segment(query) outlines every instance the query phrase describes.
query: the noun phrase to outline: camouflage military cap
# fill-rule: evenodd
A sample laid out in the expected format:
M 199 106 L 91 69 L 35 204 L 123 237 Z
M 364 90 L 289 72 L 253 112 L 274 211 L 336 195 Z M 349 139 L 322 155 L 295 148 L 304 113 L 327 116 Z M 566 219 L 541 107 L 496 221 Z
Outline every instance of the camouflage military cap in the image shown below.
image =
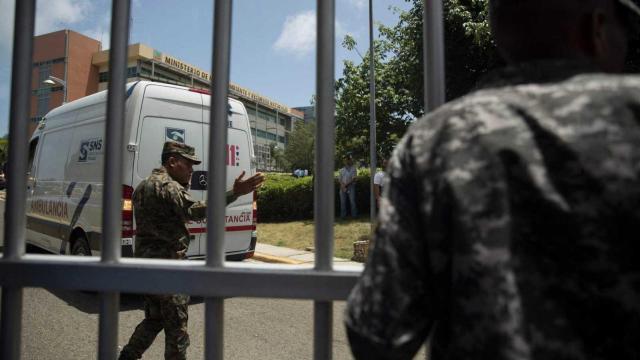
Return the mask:
M 190 146 L 185 144 L 172 141 L 166 141 L 163 147 L 162 155 L 169 154 L 178 154 L 187 159 L 191 161 L 195 164 L 200 164 L 201 162 L 195 153 L 195 149 Z

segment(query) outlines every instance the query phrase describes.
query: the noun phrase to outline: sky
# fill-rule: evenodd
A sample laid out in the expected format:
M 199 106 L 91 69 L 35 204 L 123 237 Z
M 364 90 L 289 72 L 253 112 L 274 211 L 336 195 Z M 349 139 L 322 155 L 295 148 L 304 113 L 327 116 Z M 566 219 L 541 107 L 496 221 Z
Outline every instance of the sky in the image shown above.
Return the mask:
M 292 107 L 308 106 L 315 91 L 315 80 L 316 0 L 234 0 L 233 5 L 233 22 L 230 77 L 232 82 Z M 213 0 L 132 0 L 131 16 L 130 43 L 141 43 L 209 72 L 211 67 Z M 101 41 L 104 49 L 109 48 L 110 17 L 111 1 L 105 0 L 37 0 L 35 35 L 42 34 L 64 29 L 71 29 Z M 342 49 L 341 41 L 348 34 L 357 39 L 359 52 L 364 53 L 368 48 L 368 0 L 336 0 L 336 78 L 341 77 L 344 59 L 360 62 L 359 54 Z M 11 67 L 15 0 L 0 0 L 0 14 L 5 14 L 0 25 L 0 136 L 8 132 Z M 399 17 L 393 8 L 407 9 L 410 5 L 404 0 L 373 0 L 374 21 L 393 26 Z

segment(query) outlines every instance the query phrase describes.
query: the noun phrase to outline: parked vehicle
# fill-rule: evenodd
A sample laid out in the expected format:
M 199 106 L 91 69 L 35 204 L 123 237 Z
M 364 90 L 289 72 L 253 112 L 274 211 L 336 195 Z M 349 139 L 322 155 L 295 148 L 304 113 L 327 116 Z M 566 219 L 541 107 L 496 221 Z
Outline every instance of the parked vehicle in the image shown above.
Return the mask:
M 63 105 L 49 112 L 40 123 L 30 141 L 27 217 L 27 242 L 50 251 L 62 254 L 99 255 L 102 230 L 101 225 L 107 91 L 103 91 Z M 127 143 L 123 158 L 122 256 L 132 256 L 135 236 L 135 227 L 131 202 L 133 192 L 138 183 L 149 175 L 152 169 L 160 166 L 162 145 L 168 140 L 183 142 L 195 147 L 198 157 L 203 160 L 202 164 L 194 166 L 190 192 L 195 199 L 206 199 L 210 109 L 210 97 L 205 91 L 160 83 L 141 81 L 128 84 L 124 126 L 124 137 Z M 248 194 L 241 197 L 227 207 L 224 246 L 228 259 L 244 259 L 253 255 L 256 242 L 256 209 L 255 194 Z M 244 169 L 249 177 L 255 173 L 253 144 L 246 110 L 241 102 L 229 98 L 228 134 L 227 155 L 227 189 L 231 188 L 234 180 Z M 192 239 L 187 254 L 191 258 L 203 258 L 206 253 L 206 223 L 190 223 L 189 227 Z

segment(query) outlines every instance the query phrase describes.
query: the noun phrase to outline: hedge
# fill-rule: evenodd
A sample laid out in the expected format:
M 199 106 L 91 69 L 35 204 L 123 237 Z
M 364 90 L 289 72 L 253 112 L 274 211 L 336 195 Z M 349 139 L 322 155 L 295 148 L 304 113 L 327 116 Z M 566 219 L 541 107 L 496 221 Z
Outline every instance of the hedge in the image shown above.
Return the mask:
M 258 222 L 280 222 L 298 220 L 308 220 L 313 219 L 313 177 L 309 176 L 301 178 L 296 178 L 288 174 L 268 174 L 264 185 L 258 191 Z M 370 208 L 369 189 L 370 183 L 369 170 L 359 170 L 356 180 L 356 202 L 359 215 L 368 214 Z M 335 215 L 339 217 L 339 185 L 336 177 L 334 182 L 335 206 Z

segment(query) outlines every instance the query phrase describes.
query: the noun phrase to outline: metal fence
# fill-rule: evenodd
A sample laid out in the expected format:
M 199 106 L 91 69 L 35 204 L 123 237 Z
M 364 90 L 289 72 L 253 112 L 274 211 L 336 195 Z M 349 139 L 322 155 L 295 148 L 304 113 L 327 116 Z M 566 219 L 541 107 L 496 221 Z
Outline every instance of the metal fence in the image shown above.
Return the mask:
M 100 359 L 116 359 L 120 292 L 159 294 L 164 293 L 185 293 L 205 297 L 205 359 L 223 359 L 223 318 L 225 297 L 249 297 L 307 299 L 314 300 L 314 359 L 332 359 L 332 301 L 345 299 L 357 278 L 358 272 L 334 270 L 332 261 L 334 209 L 333 183 L 335 106 L 334 89 L 335 0 L 317 0 L 317 120 L 315 210 L 315 268 L 293 270 L 286 266 L 266 266 L 256 269 L 244 264 L 225 264 L 223 242 L 224 229 L 226 169 L 225 165 L 226 123 L 211 121 L 209 158 L 211 164 L 218 164 L 211 173 L 211 189 L 208 193 L 208 206 L 207 261 L 188 261 L 144 259 L 121 259 L 120 239 L 122 158 L 124 148 L 122 127 L 124 116 L 127 46 L 130 5 L 130 0 L 112 0 L 112 11 L 109 82 L 107 107 L 102 246 L 101 258 L 25 254 L 25 226 L 29 109 L 35 11 L 35 0 L 19 0 L 16 4 L 10 111 L 10 151 L 5 218 L 5 248 L 0 264 L 0 284 L 2 288 L 2 313 L 0 333 L 0 359 L 20 359 L 21 323 L 24 287 L 39 287 L 94 291 L 101 295 L 98 354 Z M 212 73 L 216 75 L 212 83 L 213 105 L 211 119 L 226 118 L 229 74 L 232 0 L 215 0 Z M 425 100 L 429 108 L 443 102 L 442 2 L 438 0 L 425 3 L 425 47 L 432 52 L 424 57 L 436 60 L 425 62 Z

